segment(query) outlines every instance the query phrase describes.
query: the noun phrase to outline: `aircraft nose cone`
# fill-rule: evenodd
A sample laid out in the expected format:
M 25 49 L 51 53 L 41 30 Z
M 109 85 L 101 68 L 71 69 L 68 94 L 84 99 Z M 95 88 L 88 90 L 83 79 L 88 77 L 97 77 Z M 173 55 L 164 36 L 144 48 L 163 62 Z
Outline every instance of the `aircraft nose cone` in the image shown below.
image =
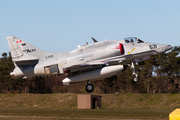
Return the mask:
M 165 51 L 171 50 L 173 47 L 171 45 L 167 45 L 165 48 Z

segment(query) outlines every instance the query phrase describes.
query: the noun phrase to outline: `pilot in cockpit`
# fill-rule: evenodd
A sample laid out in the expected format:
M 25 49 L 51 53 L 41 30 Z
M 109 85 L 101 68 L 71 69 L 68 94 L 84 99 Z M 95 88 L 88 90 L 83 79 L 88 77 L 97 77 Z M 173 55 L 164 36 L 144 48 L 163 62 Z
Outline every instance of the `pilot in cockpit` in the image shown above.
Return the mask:
M 132 37 L 124 39 L 126 43 L 143 43 L 145 42 L 135 37 Z
M 144 43 L 144 41 L 143 41 L 139 39 L 138 38 L 137 43 Z
M 130 39 L 130 43 L 134 43 L 134 40 L 132 39 Z

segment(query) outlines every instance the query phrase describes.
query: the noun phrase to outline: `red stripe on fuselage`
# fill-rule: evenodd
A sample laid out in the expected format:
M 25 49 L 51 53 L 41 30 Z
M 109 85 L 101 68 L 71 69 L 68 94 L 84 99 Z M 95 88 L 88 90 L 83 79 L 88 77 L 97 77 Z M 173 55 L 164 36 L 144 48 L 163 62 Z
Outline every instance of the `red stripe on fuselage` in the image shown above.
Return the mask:
M 119 46 L 121 54 L 124 54 L 124 48 L 122 43 L 119 43 Z
M 120 53 L 123 54 L 124 54 L 124 48 L 122 43 L 118 43 L 120 44 L 114 48 L 111 49 L 120 49 Z

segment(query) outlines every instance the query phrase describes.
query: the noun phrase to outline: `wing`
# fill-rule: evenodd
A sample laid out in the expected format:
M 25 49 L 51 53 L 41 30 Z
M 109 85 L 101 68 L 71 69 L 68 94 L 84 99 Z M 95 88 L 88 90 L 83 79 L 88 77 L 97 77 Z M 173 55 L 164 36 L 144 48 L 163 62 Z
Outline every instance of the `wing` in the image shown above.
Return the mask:
M 105 61 L 100 61 L 96 62 L 90 62 L 82 64 L 78 64 L 67 66 L 64 68 L 63 69 L 64 73 L 68 73 L 81 72 L 89 71 L 95 69 L 100 68 L 106 65 L 108 63 Z
M 124 60 L 127 59 L 122 56 L 120 57 L 121 56 L 117 57 L 106 58 L 94 61 L 89 62 L 82 64 L 76 64 L 68 66 L 67 66 L 64 68 L 63 69 L 64 73 L 69 73 L 67 74 L 74 73 L 79 73 L 92 70 L 104 67 L 105 66 L 118 64 Z
M 122 55 L 113 57 L 105 58 L 89 62 L 82 64 L 76 64 L 68 66 L 67 65 L 64 69 L 63 67 L 64 73 L 67 73 L 82 72 L 83 72 L 92 70 L 104 67 L 105 66 L 112 65 L 116 65 L 124 61 L 125 60 L 131 60 L 134 56 L 134 58 L 137 57 L 138 59 L 139 55 L 140 54 L 125 54 L 127 55 Z

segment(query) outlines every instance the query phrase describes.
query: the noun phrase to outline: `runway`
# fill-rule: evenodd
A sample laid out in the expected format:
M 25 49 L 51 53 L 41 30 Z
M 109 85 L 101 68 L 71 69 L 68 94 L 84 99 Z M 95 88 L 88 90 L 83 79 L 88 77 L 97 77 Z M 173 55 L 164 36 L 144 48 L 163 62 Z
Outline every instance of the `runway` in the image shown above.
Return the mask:
M 4 120 L 11 118 L 11 119 L 14 118 L 13 120 L 16 119 L 14 120 L 18 119 L 16 120 L 20 119 L 27 120 L 31 119 L 36 120 L 36 119 L 39 120 L 43 119 L 47 120 L 58 119 L 58 120 L 62 119 L 69 120 L 69 119 L 74 120 L 72 119 L 79 120 L 88 120 L 86 119 L 91 120 L 155 120 L 153 119 L 115 119 L 111 118 L 113 119 L 105 118 L 84 118 L 70 117 L 52 117 L 38 116 L 8 116 L 0 115 L 1 120 L 2 120 L 6 119 Z

